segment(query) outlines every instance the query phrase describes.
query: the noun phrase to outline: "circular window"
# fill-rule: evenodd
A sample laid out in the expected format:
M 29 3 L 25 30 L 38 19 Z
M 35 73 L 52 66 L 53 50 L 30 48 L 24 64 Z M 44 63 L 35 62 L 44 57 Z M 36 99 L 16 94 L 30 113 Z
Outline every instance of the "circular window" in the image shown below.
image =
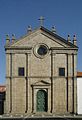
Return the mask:
M 35 45 L 34 50 L 35 57 L 36 56 L 40 58 L 43 58 L 47 55 L 48 51 L 48 46 L 42 43 L 41 43 L 37 45 Z
M 47 53 L 47 47 L 43 45 L 40 45 L 38 49 L 37 48 L 37 53 L 40 55 L 46 55 Z

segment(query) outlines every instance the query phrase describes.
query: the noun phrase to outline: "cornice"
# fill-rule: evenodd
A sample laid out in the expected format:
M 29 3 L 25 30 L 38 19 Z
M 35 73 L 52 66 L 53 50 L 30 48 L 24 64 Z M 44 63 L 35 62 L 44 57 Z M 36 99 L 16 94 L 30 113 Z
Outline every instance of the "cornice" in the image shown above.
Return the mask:
M 65 47 L 51 47 L 50 50 L 78 50 L 78 48 Z

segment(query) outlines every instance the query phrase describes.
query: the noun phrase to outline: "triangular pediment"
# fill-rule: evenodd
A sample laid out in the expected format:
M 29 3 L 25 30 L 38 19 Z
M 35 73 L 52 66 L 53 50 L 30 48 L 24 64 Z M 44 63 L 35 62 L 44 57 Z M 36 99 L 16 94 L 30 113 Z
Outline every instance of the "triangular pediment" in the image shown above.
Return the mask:
M 26 47 L 30 48 L 36 45 L 37 44 L 42 43 L 46 44 L 49 48 L 53 47 L 57 47 L 72 48 L 76 48 L 78 47 L 72 44 L 73 43 L 68 43 L 67 40 L 66 40 L 63 38 L 59 36 L 58 35 L 53 33 L 47 29 L 43 27 L 41 27 L 37 29 L 30 33 L 25 35 L 25 36 L 22 37 L 14 43 L 9 46 L 9 47 L 13 48 L 14 47 Z
M 36 82 L 33 84 L 31 85 L 34 86 L 49 86 L 51 84 L 47 82 L 46 82 L 42 80 L 38 82 Z

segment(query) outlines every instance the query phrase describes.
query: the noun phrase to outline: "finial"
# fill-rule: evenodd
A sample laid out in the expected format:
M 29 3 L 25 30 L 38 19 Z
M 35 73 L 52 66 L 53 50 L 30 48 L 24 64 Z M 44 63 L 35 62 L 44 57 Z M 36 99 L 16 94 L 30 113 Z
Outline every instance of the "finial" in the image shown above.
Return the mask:
M 40 22 L 40 26 L 44 26 L 43 25 L 44 20 L 45 20 L 43 16 L 42 16 L 38 19 Z
M 6 45 L 9 45 L 10 44 L 10 40 L 9 35 L 6 35 Z
M 54 33 L 56 33 L 56 31 L 55 26 L 52 26 L 52 30 L 50 30 Z
M 16 35 L 12 34 L 12 43 L 14 43 L 16 39 L 15 40 L 15 36 Z
M 28 33 L 32 32 L 31 24 L 30 26 L 29 24 L 27 31 L 28 29 Z
M 70 35 L 68 35 L 67 40 L 69 42 L 71 42 Z
M 6 40 L 10 40 L 8 33 L 6 36 Z
M 77 42 L 76 35 L 74 35 L 73 38 L 73 44 L 77 46 Z
M 73 38 L 73 40 L 76 40 L 76 35 L 74 35 Z

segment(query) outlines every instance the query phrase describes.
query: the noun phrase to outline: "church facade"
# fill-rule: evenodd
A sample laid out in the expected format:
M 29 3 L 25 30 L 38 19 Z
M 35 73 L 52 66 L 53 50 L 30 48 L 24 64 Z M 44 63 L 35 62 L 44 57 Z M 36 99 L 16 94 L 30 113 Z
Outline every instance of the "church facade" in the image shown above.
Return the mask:
M 41 114 L 45 113 L 50 114 L 58 114 L 77 113 L 77 82 L 76 78 L 77 74 L 77 54 L 78 48 L 76 44 L 76 36 L 74 36 L 73 43 L 70 41 L 70 37 L 68 34 L 68 39 L 66 40 L 55 33 L 41 26 L 37 29 L 33 31 L 32 32 L 30 28 L 28 31 L 28 34 L 22 37 L 18 40 L 15 40 L 14 35 L 12 37 L 12 43 L 10 43 L 9 35 L 8 37 L 7 35 L 5 48 L 6 54 L 6 108 L 5 113 L 12 114 Z

